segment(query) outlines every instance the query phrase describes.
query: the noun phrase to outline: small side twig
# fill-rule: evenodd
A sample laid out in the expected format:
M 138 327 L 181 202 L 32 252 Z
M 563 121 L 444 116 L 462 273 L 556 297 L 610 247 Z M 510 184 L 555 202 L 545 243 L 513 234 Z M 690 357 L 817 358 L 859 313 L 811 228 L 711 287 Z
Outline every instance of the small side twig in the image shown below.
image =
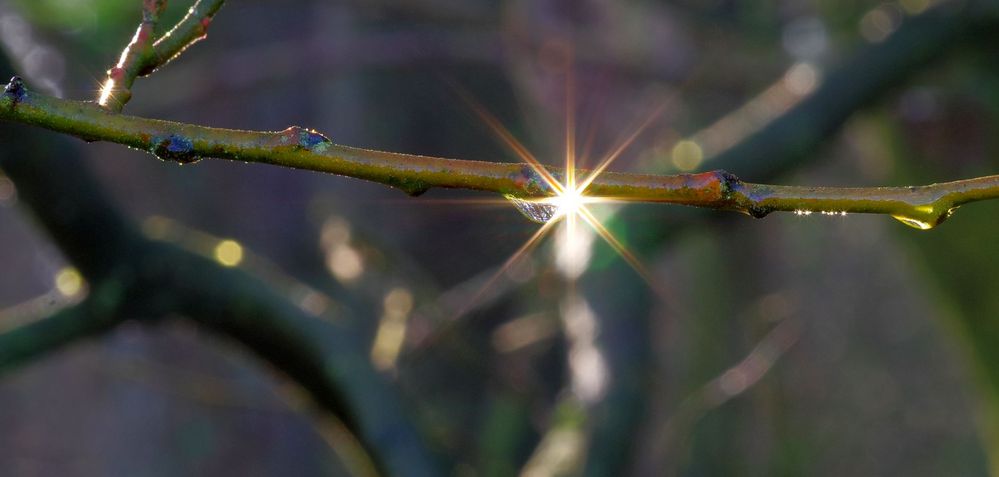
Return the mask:
M 167 5 L 167 0 L 143 0 L 142 20 L 130 42 L 121 53 L 118 63 L 107 72 L 107 77 L 101 88 L 98 103 L 102 107 L 118 113 L 131 98 L 131 88 L 137 77 L 148 75 L 180 54 L 183 50 L 205 37 L 207 28 L 216 12 L 221 8 L 225 0 L 197 0 L 182 20 L 162 37 L 156 38 L 156 29 L 160 17 Z
M 685 454 L 689 453 L 690 439 L 694 426 L 707 414 L 750 390 L 759 383 L 801 338 L 804 324 L 798 318 L 790 317 L 779 323 L 764 336 L 742 360 L 727 369 L 694 391 L 680 402 L 676 411 L 665 422 L 659 434 L 655 439 L 655 445 L 662 449 L 667 449 L 667 454 L 677 467 L 670 475 L 675 474 L 686 458 Z
M 198 0 L 188 11 L 175 27 L 158 39 L 153 46 L 156 62 L 139 74 L 143 76 L 150 74 L 157 68 L 170 62 L 187 48 L 206 37 L 207 30 L 215 14 L 222 6 L 225 0 Z

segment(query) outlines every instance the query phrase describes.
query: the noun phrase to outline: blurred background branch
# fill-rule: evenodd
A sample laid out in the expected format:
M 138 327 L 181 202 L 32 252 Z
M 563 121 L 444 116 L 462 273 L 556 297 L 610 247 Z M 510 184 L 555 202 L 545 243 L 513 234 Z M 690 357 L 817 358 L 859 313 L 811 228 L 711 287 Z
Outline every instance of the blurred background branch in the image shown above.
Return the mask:
M 167 244 L 149 241 L 120 213 L 75 156 L 75 149 L 64 141 L 43 136 L 9 124 L 0 133 L 5 148 L 0 153 L 0 165 L 18 188 L 19 197 L 78 268 L 93 290 L 83 302 L 7 330 L 0 336 L 7 344 L 1 357 L 5 368 L 44 355 L 71 342 L 105 332 L 129 317 L 155 319 L 177 313 L 208 329 L 236 340 L 308 389 L 318 404 L 341 418 L 355 432 L 382 471 L 394 474 L 438 475 L 437 462 L 407 418 L 403 406 L 366 360 L 348 326 L 347 310 L 327 305 L 311 314 L 282 297 L 276 289 L 230 266 L 237 263 L 207 259 Z

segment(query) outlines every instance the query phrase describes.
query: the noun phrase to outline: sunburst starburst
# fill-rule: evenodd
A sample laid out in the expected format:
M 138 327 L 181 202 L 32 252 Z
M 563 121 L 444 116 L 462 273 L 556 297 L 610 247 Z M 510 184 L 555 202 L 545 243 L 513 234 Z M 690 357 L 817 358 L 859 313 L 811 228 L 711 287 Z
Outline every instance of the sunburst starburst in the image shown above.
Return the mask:
M 558 224 L 562 224 L 568 240 L 561 242 L 560 247 L 578 248 L 573 246 L 578 239 L 578 222 L 584 222 L 629 264 L 658 293 L 657 288 L 643 265 L 599 219 L 590 209 L 590 205 L 614 202 L 610 199 L 587 195 L 587 189 L 637 138 L 661 113 L 665 107 L 659 107 L 650 114 L 620 143 L 598 162 L 597 167 L 590 171 L 583 171 L 576 168 L 575 129 L 574 113 L 571 99 L 567 100 L 566 113 L 565 162 L 564 181 L 550 171 L 508 130 L 492 115 L 466 92 L 459 88 L 459 93 L 471 108 L 496 135 L 505 144 L 540 177 L 552 195 L 540 198 L 507 197 L 525 216 L 542 225 L 500 268 L 472 300 L 473 302 L 501 276 L 530 251 Z M 573 280 L 586 267 L 575 264 L 573 273 L 566 273 L 568 279 Z

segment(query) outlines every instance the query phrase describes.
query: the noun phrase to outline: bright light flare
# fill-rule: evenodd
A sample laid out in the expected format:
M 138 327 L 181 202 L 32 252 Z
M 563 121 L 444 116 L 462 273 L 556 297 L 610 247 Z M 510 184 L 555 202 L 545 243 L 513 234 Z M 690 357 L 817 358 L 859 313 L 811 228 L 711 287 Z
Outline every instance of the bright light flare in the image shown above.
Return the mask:
M 114 79 L 109 79 L 105 81 L 100 89 L 100 93 L 98 103 L 100 106 L 105 107 L 109 104 L 113 92 L 115 88 L 116 83 Z
M 582 212 L 585 208 L 586 204 L 601 201 L 598 198 L 585 196 L 581 190 L 576 188 L 568 188 L 567 184 L 565 190 L 552 197 L 538 200 L 539 202 L 555 206 L 556 210 L 552 220 L 556 220 L 570 216 L 574 216 Z
M 549 187 L 557 193 L 563 192 L 562 185 L 518 139 L 492 114 L 466 91 L 455 83 L 450 83 L 457 93 L 473 111 L 497 136 L 507 146 L 522 160 L 526 163 L 540 176 Z
M 566 106 L 565 181 L 560 181 L 520 142 L 491 114 L 465 91 L 452 83 L 459 95 L 496 135 L 504 143 L 543 180 L 553 194 L 549 197 L 533 199 L 507 196 L 526 216 L 543 224 L 499 269 L 472 298 L 458 316 L 462 315 L 495 284 L 496 280 L 528 253 L 558 223 L 563 223 L 566 237 L 561 246 L 572 248 L 580 243 L 577 228 L 579 222 L 584 222 L 632 267 L 660 297 L 664 297 L 663 288 L 656 285 L 651 274 L 633 254 L 599 220 L 589 209 L 590 204 L 618 202 L 618 200 L 586 195 L 586 189 L 664 112 L 668 104 L 661 104 L 640 122 L 637 127 L 600 160 L 597 166 L 582 178 L 578 178 L 574 108 L 571 91 L 573 86 L 571 81 L 566 85 L 570 93 Z M 584 263 L 568 267 L 561 267 L 571 281 L 575 280 L 586 267 Z M 524 204 L 535 204 L 555 209 L 541 214 Z M 589 260 L 582 255 L 576 254 L 575 260 Z M 588 140 L 584 150 L 589 148 Z

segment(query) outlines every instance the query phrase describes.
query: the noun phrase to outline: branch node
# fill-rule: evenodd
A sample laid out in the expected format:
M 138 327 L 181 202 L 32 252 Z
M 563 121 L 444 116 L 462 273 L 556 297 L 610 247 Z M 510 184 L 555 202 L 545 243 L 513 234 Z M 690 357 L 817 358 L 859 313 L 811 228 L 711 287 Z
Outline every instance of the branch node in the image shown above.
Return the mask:
M 150 152 L 160 159 L 166 161 L 173 161 L 182 164 L 187 164 L 199 161 L 201 157 L 195 154 L 193 142 L 189 139 L 183 136 L 175 134 L 169 134 L 171 135 L 154 137 L 152 142 L 152 146 Z
M 199 29 L 197 33 L 198 40 L 203 39 L 207 36 L 207 32 L 210 25 L 212 23 L 213 17 L 203 17 L 199 22 Z
M 538 195 L 545 194 L 549 195 L 554 193 L 543 177 L 536 171 L 534 167 L 528 164 L 524 164 L 517 173 L 513 174 L 511 177 L 519 191 L 512 195 Z
M 714 172 L 720 179 L 722 197 L 727 200 L 731 198 L 735 191 L 736 191 L 743 186 L 743 182 L 735 175 L 727 171 L 719 169 L 714 171 Z
M 279 141 L 283 144 L 289 144 L 297 150 L 308 150 L 319 154 L 323 153 L 333 144 L 331 140 L 317 131 L 296 126 L 292 126 L 281 132 Z

